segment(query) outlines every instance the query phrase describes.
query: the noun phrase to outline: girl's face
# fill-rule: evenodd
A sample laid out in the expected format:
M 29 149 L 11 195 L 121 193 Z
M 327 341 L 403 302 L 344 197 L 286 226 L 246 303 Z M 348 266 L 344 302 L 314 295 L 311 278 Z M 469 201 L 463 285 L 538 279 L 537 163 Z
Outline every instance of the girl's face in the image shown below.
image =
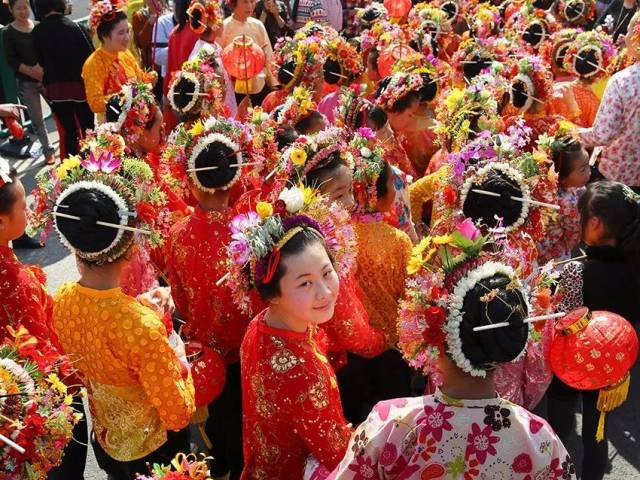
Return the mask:
M 0 215 L 0 239 L 4 242 L 12 241 L 20 237 L 25 231 L 27 224 L 27 206 L 25 194 L 25 190 L 20 180 L 15 179 L 12 185 L 4 188 L 11 188 L 15 189 L 15 200 L 10 210 L 6 213 Z
M 233 12 L 243 17 L 250 17 L 254 13 L 256 1 L 254 0 L 237 0 L 236 7 Z
M 589 164 L 589 156 L 587 152 L 583 147 L 580 152 L 572 161 L 572 169 L 568 176 L 560 181 L 561 186 L 564 188 L 577 188 L 585 186 L 590 178 L 591 172 Z
M 278 310 L 278 315 L 287 319 L 287 323 L 298 325 L 316 325 L 325 323 L 332 318 L 339 287 L 339 280 L 331 261 L 323 245 L 319 242 L 315 242 L 306 246 L 302 251 L 297 254 L 286 257 L 282 262 L 286 272 L 280 281 L 280 295 L 270 300 L 270 305 Z
M 21 21 L 25 21 L 29 19 L 30 13 L 30 8 L 28 0 L 17 0 L 13 7 L 11 9 L 12 14 L 15 19 Z
M 130 39 L 129 32 L 129 25 L 127 19 L 123 19 L 117 23 L 110 35 L 104 38 L 102 43 L 104 48 L 109 51 L 116 52 L 124 51 L 128 48 Z
M 355 206 L 355 200 L 353 194 L 353 189 L 352 185 L 353 179 L 351 171 L 346 165 L 340 165 L 338 169 L 335 170 L 331 178 L 327 181 L 320 184 L 320 192 L 324 195 L 332 202 L 337 202 L 343 206 L 346 210 L 351 211 Z
M 397 132 L 407 131 L 411 127 L 415 121 L 415 117 L 417 112 L 420 105 L 419 99 L 415 99 L 408 108 L 401 112 L 388 112 L 388 116 L 389 122 L 394 131 Z
M 164 126 L 163 117 L 159 109 L 156 107 L 153 122 L 149 128 L 145 130 L 138 140 L 138 145 L 140 149 L 147 153 L 159 153 L 160 149 L 164 142 Z

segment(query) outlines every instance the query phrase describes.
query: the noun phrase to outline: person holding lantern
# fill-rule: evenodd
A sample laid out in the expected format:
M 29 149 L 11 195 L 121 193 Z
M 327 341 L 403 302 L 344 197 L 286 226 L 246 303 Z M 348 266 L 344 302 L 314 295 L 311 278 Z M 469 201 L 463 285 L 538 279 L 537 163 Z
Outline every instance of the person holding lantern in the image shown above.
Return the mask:
M 232 211 L 229 204 L 230 190 L 240 179 L 243 164 L 250 158 L 250 139 L 245 128 L 228 119 L 211 117 L 204 122 L 199 120 L 189 129 L 181 133 L 180 154 L 174 158 L 186 175 L 184 179 L 198 203 L 193 213 L 179 221 L 170 231 L 166 249 L 169 283 L 176 306 L 185 321 L 184 332 L 196 351 L 208 365 L 204 373 L 195 376 L 197 407 L 209 411 L 204 430 L 213 460 L 212 475 L 219 478 L 229 474 L 231 479 L 238 479 L 243 468 L 242 441 L 242 420 L 239 351 L 250 317 L 233 303 L 232 291 L 225 281 L 220 281 L 225 275 L 225 245 L 232 241 Z M 222 369 L 213 367 L 222 364 Z
M 584 306 L 591 310 L 603 310 L 620 315 L 636 325 L 640 322 L 640 302 L 637 295 L 640 284 L 638 273 L 640 266 L 640 197 L 628 187 L 620 183 L 608 181 L 601 181 L 590 184 L 578 203 L 582 228 L 582 239 L 587 244 L 586 259 L 568 263 L 563 270 L 559 287 L 561 299 L 558 309 L 565 312 Z M 620 404 L 626 395 L 618 390 L 628 388 L 628 377 L 608 394 L 618 396 L 618 402 L 607 407 L 597 390 L 577 390 L 555 377 L 548 391 L 548 415 L 550 423 L 562 440 L 567 441 L 573 430 L 573 416 L 578 398 L 582 396 L 582 442 L 584 449 L 582 478 L 586 480 L 601 480 L 605 474 L 608 458 L 607 453 L 606 428 L 602 414 Z M 614 357 L 618 352 L 616 343 L 610 343 L 606 353 Z M 589 359 L 590 352 L 579 352 Z M 592 374 L 582 374 L 588 378 Z
M 224 49 L 223 62 L 226 57 L 229 44 L 239 48 L 229 52 L 231 65 L 239 65 L 241 72 L 250 78 L 235 78 L 235 84 L 236 99 L 239 104 L 243 97 L 248 95 L 253 105 L 260 105 L 269 91 L 277 86 L 277 80 L 273 77 L 271 66 L 274 62 L 274 56 L 271 43 L 264 24 L 259 20 L 252 17 L 255 9 L 255 0 L 230 0 L 229 5 L 233 12 L 231 16 L 226 18 L 223 23 L 220 45 Z M 249 69 L 254 63 L 258 65 L 263 64 L 262 68 L 255 72 Z M 258 53 L 251 49 L 251 42 L 258 47 Z M 247 55 L 251 57 L 250 61 L 246 60 Z
M 398 398 L 378 403 L 353 436 L 345 458 L 327 479 L 362 479 L 361 472 L 374 471 L 378 478 L 392 479 L 423 478 L 576 478 L 575 468 L 565 448 L 546 421 L 496 394 L 495 368 L 518 357 L 524 350 L 529 335 L 528 308 L 524 288 L 513 269 L 484 247 L 488 240 L 469 221 L 454 227 L 448 235 L 425 238 L 412 254 L 412 276 L 399 310 L 399 346 L 407 362 L 429 374 L 437 364 L 443 374 L 443 384 L 434 394 L 411 398 Z

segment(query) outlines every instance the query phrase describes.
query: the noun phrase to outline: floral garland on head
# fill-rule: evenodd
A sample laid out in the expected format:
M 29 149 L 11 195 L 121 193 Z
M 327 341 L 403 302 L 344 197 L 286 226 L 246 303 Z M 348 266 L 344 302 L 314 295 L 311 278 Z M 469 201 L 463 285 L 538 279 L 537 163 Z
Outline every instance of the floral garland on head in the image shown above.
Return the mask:
M 332 60 L 338 63 L 340 67 L 340 77 L 336 83 L 346 84 L 360 76 L 364 71 L 364 67 L 361 56 L 354 46 L 343 37 L 339 36 L 334 36 L 323 39 L 322 45 L 326 56 L 326 60 Z
M 496 132 L 501 128 L 501 118 L 498 112 L 498 104 L 495 93 L 488 85 L 475 83 L 464 89 L 453 88 L 445 97 L 443 101 L 436 108 L 436 117 L 437 125 L 435 132 L 438 136 L 437 141 L 450 152 L 458 151 L 464 147 L 474 132 L 485 130 Z M 473 129 L 472 121 L 477 124 L 477 129 Z M 495 79 L 500 78 L 493 76 L 490 78 Z
M 44 342 L 31 335 L 24 326 L 19 326 L 17 331 L 8 326 L 10 335 L 0 343 L 0 433 L 12 443 L 0 439 L 0 463 L 3 469 L 2 478 L 45 480 L 49 470 L 61 463 L 65 448 L 73 438 L 73 429 L 83 416 L 72 407 L 73 397 L 59 378 L 68 376 L 73 372 L 70 361 Z
M 411 37 L 410 32 L 401 28 L 398 24 L 385 20 L 379 20 L 370 29 L 363 31 L 361 38 L 361 51 L 365 59 L 373 49 L 381 50 L 393 43 L 407 43 Z
M 275 109 L 273 113 L 277 125 L 281 127 L 286 126 L 294 127 L 300 121 L 308 116 L 313 112 L 317 110 L 317 104 L 313 99 L 310 91 L 302 85 L 294 88 L 292 92 L 287 98 L 282 106 Z
M 300 231 L 310 229 L 322 239 L 335 260 L 336 270 L 341 278 L 347 275 L 351 270 L 355 260 L 355 235 L 351 226 L 349 213 L 335 202 L 330 203 L 310 187 L 294 187 L 281 190 L 275 202 L 258 202 L 255 210 L 235 217 L 231 221 L 232 241 L 228 247 L 228 256 L 229 278 L 227 282 L 234 294 L 234 301 L 243 312 L 251 313 L 250 291 L 258 285 L 271 281 L 280 260 L 280 249 Z
M 564 70 L 564 59 L 569 45 L 581 31 L 581 30 L 573 28 L 565 28 L 555 32 L 547 38 L 539 50 L 539 56 L 544 60 L 546 64 L 555 66 L 557 69 Z
M 224 17 L 219 0 L 193 0 L 190 5 L 187 11 L 187 15 L 189 19 L 189 23 L 190 27 L 195 33 L 199 35 L 203 33 L 208 29 L 216 29 L 222 26 Z
M 434 0 L 431 4 L 436 6 L 445 13 L 450 22 L 453 24 L 458 22 L 465 17 L 467 8 L 468 6 L 467 2 L 462 1 L 458 0 Z
M 210 474 L 207 461 L 209 459 L 203 455 L 201 460 L 198 460 L 195 454 L 190 454 L 186 455 L 181 453 L 175 456 L 170 465 L 153 464 L 150 468 L 151 473 L 147 475 L 138 474 L 135 480 L 211 480 L 212 478 Z
M 519 107 L 519 112 L 526 112 L 532 107 L 534 102 L 545 105 L 552 92 L 553 84 L 553 78 L 551 74 L 549 65 L 545 64 L 542 58 L 538 56 L 529 56 L 513 62 L 508 73 L 511 82 L 510 97 L 513 105 L 516 92 L 519 91 L 527 97 L 523 105 Z
M 347 165 L 351 166 L 352 160 L 345 146 L 345 132 L 336 127 L 331 127 L 312 135 L 303 135 L 299 137 L 282 153 L 279 167 L 282 177 L 295 184 L 302 180 L 308 173 L 322 165 L 333 153 L 338 152 Z
M 609 35 L 599 30 L 593 30 L 579 33 L 569 45 L 566 51 L 564 58 L 563 66 L 565 70 L 581 78 L 596 79 L 607 77 L 613 74 L 614 62 L 617 52 L 612 39 Z M 580 73 L 577 69 L 577 63 L 581 61 L 585 62 L 592 71 L 588 73 Z M 595 58 L 589 60 L 586 56 L 592 53 Z
M 111 151 L 97 149 L 88 153 L 83 151 L 84 158 L 70 155 L 57 169 L 44 172 L 36 177 L 37 185 L 32 194 L 35 201 L 29 231 L 46 239 L 53 225 L 58 231 L 63 244 L 82 258 L 100 263 L 112 262 L 133 243 L 134 236 L 130 234 L 130 229 L 148 232 L 148 235 L 136 235 L 134 239 L 144 247 L 162 245 L 164 234 L 170 229 L 172 216 L 167 206 L 167 198 L 160 188 L 156 186 L 151 168 L 143 161 L 132 158 L 118 157 Z M 64 214 L 67 206 L 62 204 L 69 195 L 84 189 L 99 190 L 110 198 L 119 208 L 120 223 L 124 228 L 118 230 L 115 241 L 101 252 L 93 253 L 76 251 L 58 230 L 56 220 L 59 213 Z
M 594 19 L 596 12 L 595 0 L 558 0 L 557 6 L 557 10 L 561 19 L 568 26 L 574 26 L 581 25 L 589 21 Z
M 93 2 L 90 9 L 89 20 L 89 25 L 92 31 L 96 31 L 102 21 L 110 21 L 114 19 L 117 12 L 122 12 L 126 13 L 127 5 L 127 0 L 98 0 L 100 1 Z
M 297 30 L 293 39 L 300 40 L 311 37 L 322 42 L 326 42 L 339 36 L 339 34 L 331 25 L 317 22 L 313 20 L 308 20 L 304 26 Z
M 392 109 L 396 102 L 400 100 L 410 93 L 417 91 L 423 87 L 423 79 L 419 74 L 402 72 L 398 72 L 393 74 L 385 79 L 381 81 L 382 86 L 377 97 L 375 99 L 375 104 L 386 111 Z
M 493 41 L 489 39 L 475 38 L 471 37 L 461 42 L 458 49 L 451 58 L 451 66 L 454 72 L 454 82 L 458 84 L 465 84 L 467 80 L 472 80 L 468 78 L 470 70 L 477 70 L 482 71 L 488 69 L 497 58 L 496 52 L 493 47 Z
M 411 29 L 417 28 L 425 22 L 429 22 L 432 28 L 432 33 L 437 36 L 445 26 L 450 26 L 450 20 L 445 12 L 429 3 L 425 2 L 421 2 L 413 5 L 408 15 L 407 25 Z
M 559 28 L 550 18 L 545 10 L 535 8 L 531 2 L 525 2 L 517 14 L 515 14 L 506 24 L 508 32 L 520 41 L 524 42 L 524 46 L 530 51 L 536 52 L 546 39 Z
M 288 81 L 282 85 L 285 91 L 290 91 L 296 86 L 304 86 L 310 89 L 314 87 L 318 79 L 322 77 L 322 67 L 325 61 L 325 55 L 321 45 L 321 39 L 314 36 L 305 36 L 302 38 L 281 37 L 274 48 L 275 62 L 276 69 L 281 71 L 290 77 Z
M 334 123 L 337 127 L 352 130 L 356 129 L 362 114 L 367 111 L 371 103 L 365 98 L 366 84 L 360 85 L 355 84 L 348 87 L 342 87 L 338 104 L 335 110 L 335 116 Z
M 280 158 L 280 154 L 278 149 L 277 134 L 280 127 L 270 115 L 263 111 L 261 107 L 254 107 L 249 109 L 245 123 L 248 130 L 251 143 L 252 158 L 262 162 L 262 169 L 256 168 L 251 171 L 255 188 L 264 184 L 266 175 L 277 167 Z
M 124 139 L 120 133 L 116 131 L 115 125 L 110 123 L 106 123 L 97 126 L 95 130 L 88 130 L 79 144 L 79 156 L 83 158 L 88 158 L 93 152 L 94 155 L 106 154 L 110 154 L 115 158 L 121 158 L 130 152 Z M 59 175 L 63 175 L 64 167 L 64 161 L 57 170 Z
M 480 3 L 469 13 L 467 21 L 470 27 L 471 34 L 476 38 L 488 38 L 496 35 L 500 33 L 502 25 L 502 20 L 499 9 L 494 5 L 486 3 Z
M 225 87 L 221 74 L 221 67 L 213 54 L 203 48 L 196 57 L 183 63 L 181 70 L 175 73 L 170 81 L 167 97 L 173 110 L 179 114 L 191 117 L 207 117 L 212 115 L 223 116 L 228 116 L 230 112 L 225 103 Z
M 469 218 L 456 225 L 448 234 L 434 237 L 430 236 L 424 238 L 413 248 L 408 267 L 408 278 L 404 296 L 399 305 L 399 348 L 410 365 L 428 375 L 438 371 L 437 362 L 440 357 L 447 355 L 458 368 L 475 377 L 486 377 L 487 367 L 473 365 L 463 352 L 460 337 L 460 330 L 464 315 L 463 304 L 466 295 L 481 281 L 500 273 L 512 280 L 508 288 L 523 289 L 513 268 L 496 260 L 497 256 L 490 254 L 487 247 L 490 243 L 488 237 L 484 237 Z M 488 303 L 495 297 L 490 290 L 482 301 Z
M 353 183 L 354 197 L 360 213 L 365 214 L 376 212 L 377 197 L 376 184 L 379 177 L 386 165 L 384 148 L 376 139 L 373 131 L 368 128 L 360 128 L 353 133 L 351 141 L 347 144 L 353 158 Z
M 127 145 L 133 145 L 140 137 L 145 130 L 150 121 L 156 113 L 158 107 L 152 89 L 151 85 L 141 82 L 133 81 L 122 86 L 120 92 L 111 96 L 106 104 L 106 117 L 107 121 L 114 124 L 114 130 L 121 133 L 124 138 Z
M 374 27 L 381 21 L 390 17 L 387 10 L 381 2 L 372 2 L 365 7 L 356 9 L 356 19 L 360 26 L 360 30 L 364 32 Z

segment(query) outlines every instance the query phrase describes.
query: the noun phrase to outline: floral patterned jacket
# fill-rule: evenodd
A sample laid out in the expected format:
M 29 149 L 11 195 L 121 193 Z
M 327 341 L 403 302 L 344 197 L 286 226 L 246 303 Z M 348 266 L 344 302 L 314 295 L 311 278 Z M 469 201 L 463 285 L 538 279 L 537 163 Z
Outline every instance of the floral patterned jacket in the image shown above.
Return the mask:
M 565 448 L 546 421 L 532 414 L 526 410 L 499 397 L 480 400 L 460 400 L 449 398 L 438 389 L 434 395 L 413 398 L 397 399 L 378 403 L 367 419 L 355 432 L 343 461 L 327 478 L 360 480 L 379 479 L 496 479 L 529 480 L 576 479 L 575 468 Z

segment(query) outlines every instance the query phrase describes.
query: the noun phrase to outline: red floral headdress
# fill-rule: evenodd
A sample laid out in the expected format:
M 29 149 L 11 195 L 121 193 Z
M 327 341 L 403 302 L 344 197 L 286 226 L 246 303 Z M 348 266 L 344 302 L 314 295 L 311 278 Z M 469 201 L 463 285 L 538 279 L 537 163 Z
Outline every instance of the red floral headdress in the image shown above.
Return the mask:
M 391 75 L 386 84 L 380 91 L 378 96 L 375 100 L 375 104 L 381 108 L 387 110 L 393 108 L 396 102 L 412 92 L 417 91 L 423 86 L 423 79 L 418 73 L 405 73 L 401 72 Z
M 617 51 L 612 39 L 609 35 L 599 30 L 593 30 L 578 34 L 570 44 L 565 54 L 563 65 L 565 70 L 579 77 L 594 79 L 611 76 L 614 66 L 614 62 Z M 586 62 L 591 71 L 589 74 L 582 74 L 576 69 L 577 63 L 581 61 Z M 594 58 L 589 59 L 585 56 L 592 52 Z
M 137 141 L 146 128 L 150 121 L 156 113 L 158 107 L 152 89 L 151 85 L 136 81 L 131 81 L 121 87 L 120 91 L 110 97 L 106 104 L 106 116 L 107 120 L 113 123 L 115 131 L 119 131 L 125 139 L 126 144 L 130 146 Z
M 187 11 L 190 27 L 195 33 L 200 34 L 209 28 L 214 29 L 222 25 L 224 17 L 218 0 L 193 0 Z
M 127 6 L 127 0 L 100 0 L 93 3 L 91 7 L 89 18 L 89 27 L 95 32 L 102 21 L 110 21 L 114 19 L 117 12 L 126 12 Z

